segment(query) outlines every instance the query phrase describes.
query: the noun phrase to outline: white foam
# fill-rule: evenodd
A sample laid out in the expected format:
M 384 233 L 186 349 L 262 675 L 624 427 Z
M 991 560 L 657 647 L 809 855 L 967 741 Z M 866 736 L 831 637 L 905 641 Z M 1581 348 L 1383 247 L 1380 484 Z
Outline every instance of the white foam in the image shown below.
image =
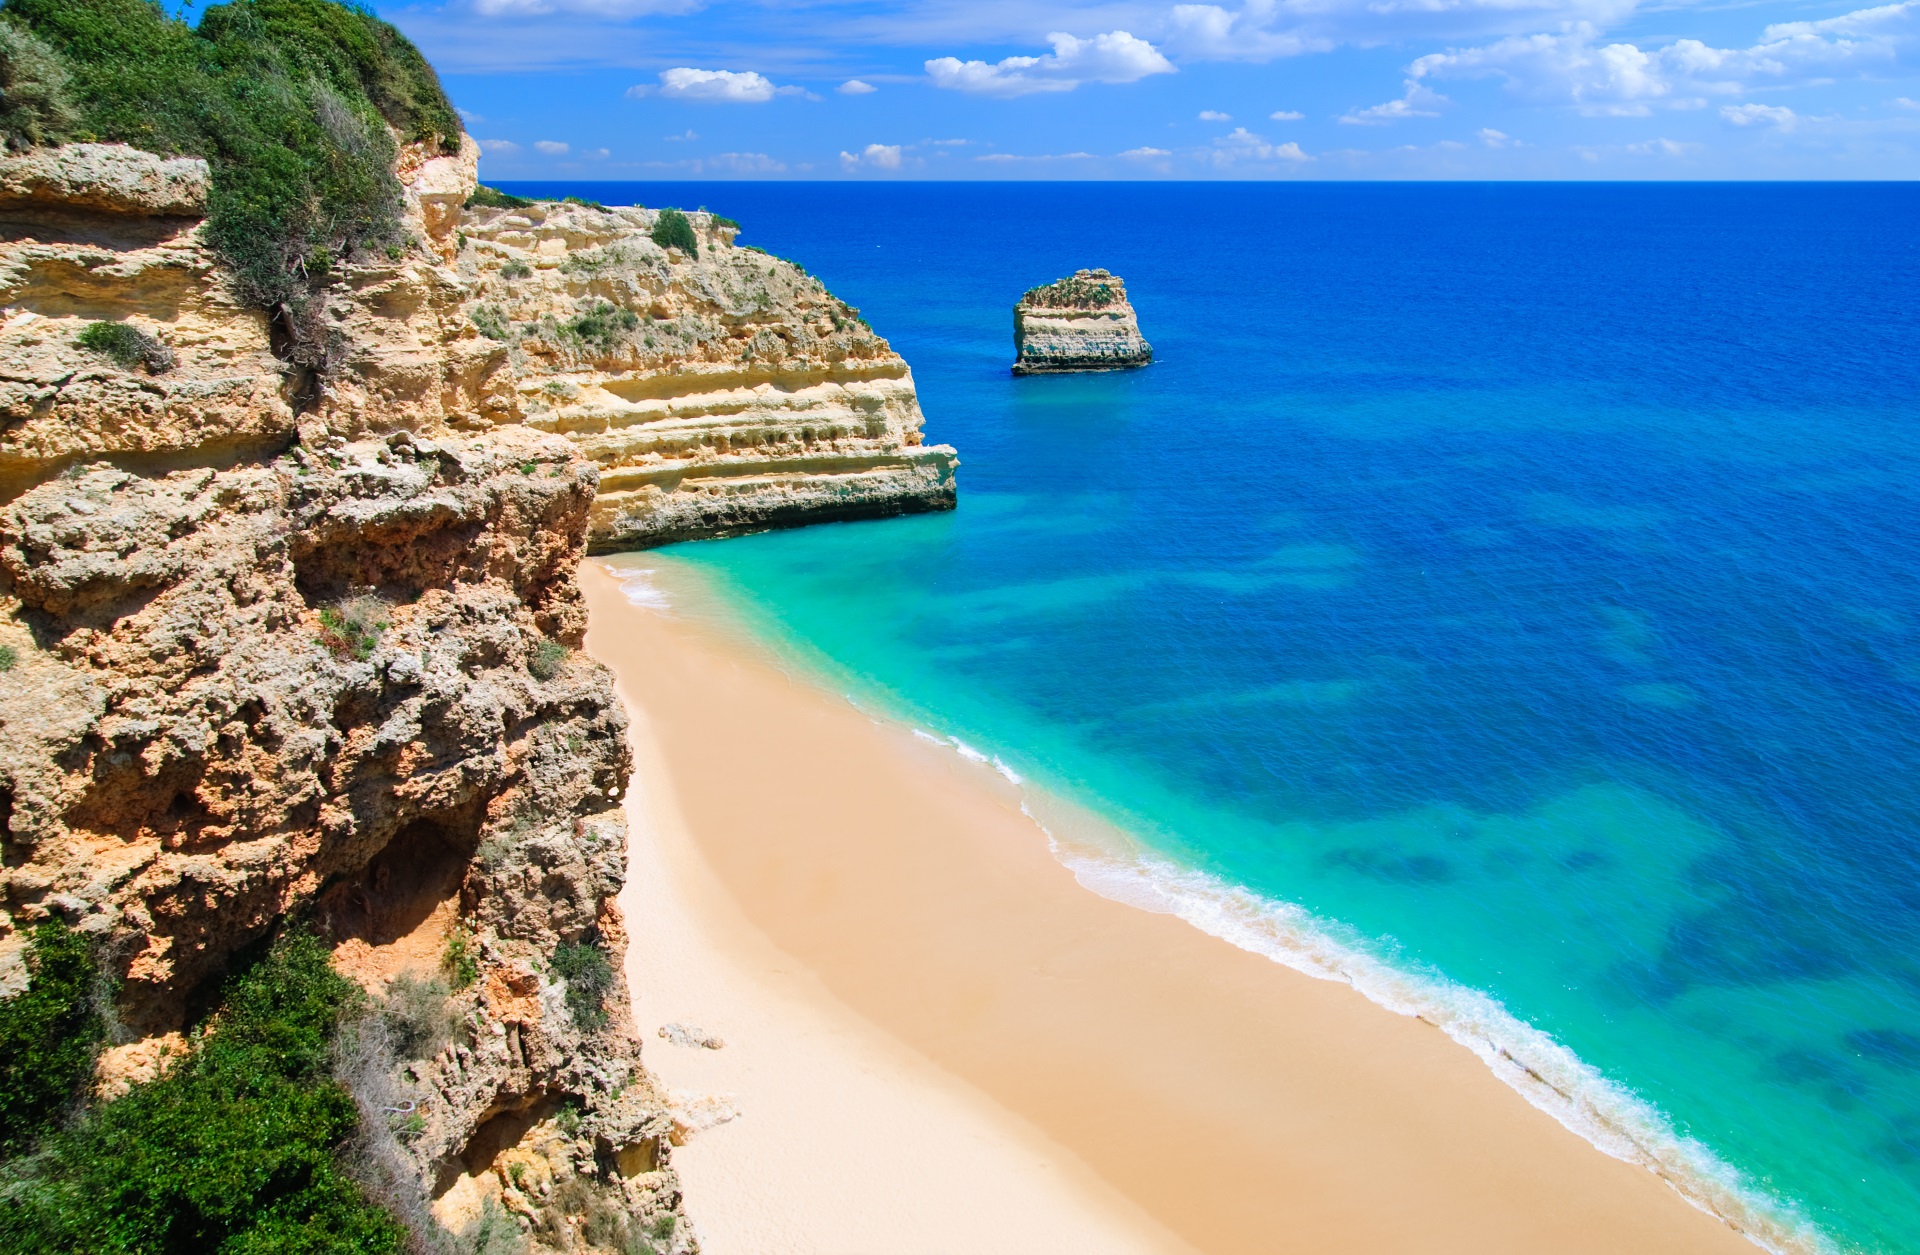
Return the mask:
M 948 739 L 960 756 L 970 761 L 984 764 L 989 761 L 989 757 L 967 745 L 957 737 L 949 737 Z
M 1024 777 L 1017 772 L 1004 762 L 999 756 L 995 755 L 991 759 L 992 765 L 1002 776 L 1012 783 L 1017 785 L 1024 782 Z
M 1479 1057 L 1499 1078 L 1539 1108 L 1607 1154 L 1653 1171 L 1696 1207 L 1729 1222 L 1757 1245 L 1775 1255 L 1837 1255 L 1838 1248 L 1791 1204 L 1768 1193 L 1698 1141 L 1681 1135 L 1654 1105 L 1604 1076 L 1548 1034 L 1512 1016 L 1495 998 L 1437 975 L 1407 971 L 1372 954 L 1362 939 L 1296 905 L 1268 899 L 1206 873 L 1145 854 L 1123 857 L 1098 856 L 1066 849 L 1023 802 L 1022 810 L 1046 836 L 1055 855 L 1088 890 L 1137 909 L 1177 916 L 1202 931 L 1315 978 L 1347 983 L 1381 1007 L 1430 1022 Z
M 667 593 L 652 581 L 657 571 L 653 568 L 624 568 L 607 564 L 604 569 L 616 579 L 624 596 L 634 607 L 655 611 L 669 610 L 671 604 Z

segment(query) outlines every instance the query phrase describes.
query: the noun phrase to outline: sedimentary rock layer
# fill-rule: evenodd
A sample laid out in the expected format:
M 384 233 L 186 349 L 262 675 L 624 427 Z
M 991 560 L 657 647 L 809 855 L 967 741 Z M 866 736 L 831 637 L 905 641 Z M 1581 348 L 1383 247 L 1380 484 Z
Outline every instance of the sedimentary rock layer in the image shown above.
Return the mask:
M 1103 269 L 1081 269 L 1072 276 L 1028 291 L 1014 308 L 1016 360 L 1012 368 L 1013 375 L 1127 369 L 1151 363 L 1152 347 L 1141 337 L 1136 316 L 1126 294 L 1124 281 Z

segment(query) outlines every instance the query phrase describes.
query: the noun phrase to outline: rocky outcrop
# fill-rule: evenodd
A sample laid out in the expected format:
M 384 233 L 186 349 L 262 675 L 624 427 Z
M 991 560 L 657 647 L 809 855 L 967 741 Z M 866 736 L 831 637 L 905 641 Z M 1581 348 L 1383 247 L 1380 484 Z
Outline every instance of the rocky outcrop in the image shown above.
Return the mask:
M 1123 280 L 1104 269 L 1081 269 L 1072 276 L 1028 291 L 1014 308 L 1016 360 L 1012 368 L 1013 375 L 1125 369 L 1147 365 L 1152 361 L 1152 347 L 1141 337 L 1135 313 L 1127 297 Z
M 602 469 L 590 544 L 600 551 L 811 522 L 947 509 L 955 504 L 954 450 L 922 444 L 922 418 L 908 365 L 852 310 L 796 265 L 734 243 L 735 228 L 704 213 L 690 214 L 698 242 L 697 257 L 653 241 L 657 211 L 550 203 L 468 212 L 458 270 L 474 292 L 463 313 L 490 354 L 475 370 L 475 419 L 490 423 L 520 423 L 564 435 Z

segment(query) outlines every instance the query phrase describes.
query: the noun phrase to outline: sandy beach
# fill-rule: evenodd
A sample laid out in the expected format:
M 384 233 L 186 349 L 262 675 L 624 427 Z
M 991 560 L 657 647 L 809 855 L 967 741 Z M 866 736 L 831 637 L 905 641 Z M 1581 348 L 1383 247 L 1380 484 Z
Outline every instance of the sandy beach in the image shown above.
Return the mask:
M 582 570 L 591 616 L 588 651 L 613 668 L 633 720 L 632 867 L 622 902 L 632 936 L 627 973 L 650 1067 L 696 1111 L 736 1117 L 696 1133 L 674 1155 L 708 1252 L 1180 1251 L 1398 1253 L 1752 1252 L 1756 1247 L 1643 1169 L 1609 1158 L 1536 1109 L 1430 1024 L 1383 1010 L 1341 983 L 1313 980 L 1163 916 L 1104 899 L 1077 884 L 999 776 L 784 672 L 753 650 L 654 609 L 634 607 L 598 560 Z M 654 1035 L 668 1022 L 693 1025 L 726 1041 L 723 1050 L 673 1044 Z

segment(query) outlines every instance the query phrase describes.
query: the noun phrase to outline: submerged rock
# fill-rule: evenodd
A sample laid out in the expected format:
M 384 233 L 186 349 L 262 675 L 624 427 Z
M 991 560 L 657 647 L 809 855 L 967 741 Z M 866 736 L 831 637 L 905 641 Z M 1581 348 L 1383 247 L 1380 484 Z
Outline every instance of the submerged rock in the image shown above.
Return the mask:
M 1144 366 L 1152 361 L 1152 347 L 1141 336 L 1133 307 L 1126 296 L 1124 281 L 1104 269 L 1081 269 L 1072 276 L 1028 291 L 1014 308 L 1016 360 L 1011 370 L 1015 376 L 1039 373 L 1116 370 Z

